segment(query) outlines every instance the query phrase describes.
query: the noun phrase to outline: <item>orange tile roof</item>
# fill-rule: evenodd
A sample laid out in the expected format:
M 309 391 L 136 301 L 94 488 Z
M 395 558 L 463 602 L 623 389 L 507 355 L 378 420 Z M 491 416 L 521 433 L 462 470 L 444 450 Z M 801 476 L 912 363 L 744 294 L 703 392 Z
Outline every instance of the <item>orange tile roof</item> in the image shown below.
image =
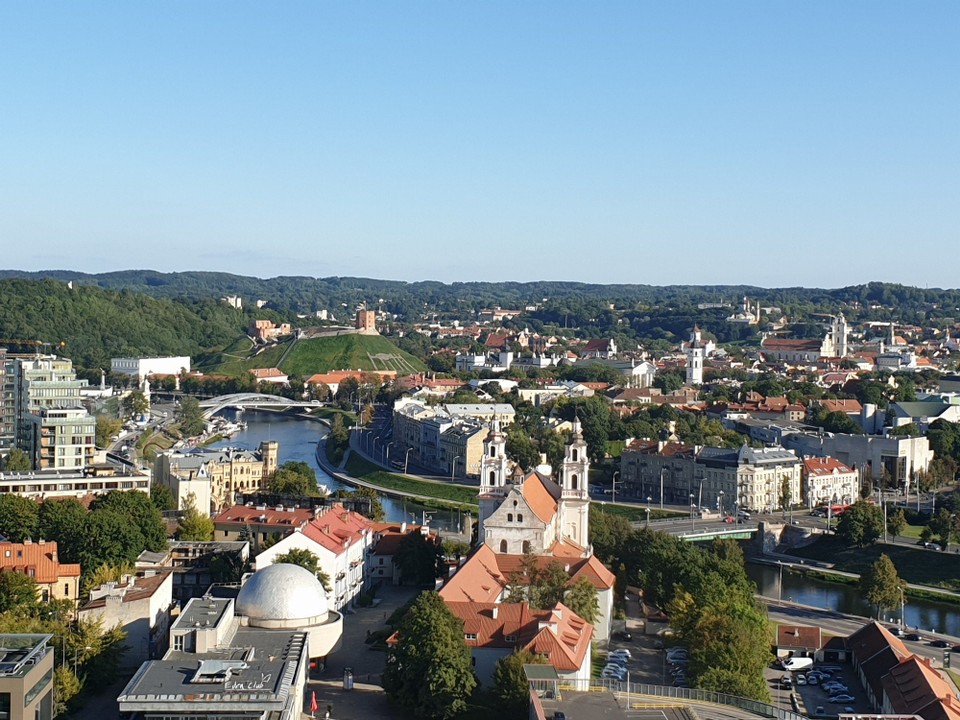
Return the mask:
M 954 695 L 952 688 L 937 671 L 928 665 L 926 660 L 913 655 L 899 662 L 882 680 L 884 694 L 888 697 L 893 711 L 899 714 L 919 714 L 929 705 Z
M 574 672 L 580 668 L 589 649 L 594 629 L 592 625 L 581 618 L 560 602 L 550 610 L 534 610 L 526 603 L 504 604 L 447 601 L 448 609 L 464 621 L 464 634 L 471 636 L 465 643 L 471 647 L 504 648 L 523 647 L 548 658 L 552 666 L 563 672 Z
M 81 573 L 80 564 L 61 564 L 58 560 L 57 541 L 41 541 L 20 543 L 0 542 L 0 571 L 31 575 L 37 583 L 42 585 L 54 583 L 64 577 L 79 577 Z
M 439 592 L 446 602 L 493 602 L 499 597 L 508 580 L 498 568 L 496 554 L 487 545 L 481 545 L 443 586 Z
M 285 377 L 286 373 L 275 367 L 271 368 L 259 368 L 251 369 L 250 371 L 256 378 L 261 379 L 276 377 Z
M 344 509 L 342 505 L 337 504 L 321 511 L 318 515 L 304 526 L 301 531 L 304 535 L 333 553 L 339 555 L 346 551 L 349 547 L 362 541 L 364 536 L 372 531 L 371 522 L 366 518 L 358 513 Z
M 522 490 L 524 498 L 536 516 L 545 523 L 550 523 L 556 512 L 558 506 L 556 497 L 546 483 L 550 482 L 559 494 L 559 490 L 552 481 L 545 480 L 534 471 L 523 481 Z
M 814 650 L 820 650 L 822 646 L 822 641 L 821 628 L 817 626 L 791 625 L 786 624 L 779 624 L 777 627 L 777 646 L 784 648 L 792 647 L 795 648 L 802 648 Z
M 827 412 L 860 413 L 862 410 L 862 404 L 856 399 L 823 399 L 818 402 Z M 844 374 L 842 381 L 849 379 Z M 839 372 L 834 375 L 841 375 Z
M 814 478 L 827 475 L 831 475 L 835 472 L 843 474 L 852 473 L 855 471 L 835 458 L 827 456 L 825 457 L 805 457 L 803 460 L 803 468 L 807 475 Z
M 238 525 L 257 524 L 289 529 L 300 527 L 313 518 L 313 510 L 298 508 L 278 510 L 269 507 L 264 509 L 242 505 L 235 505 L 224 510 L 214 517 L 214 523 L 220 525 L 227 524 Z

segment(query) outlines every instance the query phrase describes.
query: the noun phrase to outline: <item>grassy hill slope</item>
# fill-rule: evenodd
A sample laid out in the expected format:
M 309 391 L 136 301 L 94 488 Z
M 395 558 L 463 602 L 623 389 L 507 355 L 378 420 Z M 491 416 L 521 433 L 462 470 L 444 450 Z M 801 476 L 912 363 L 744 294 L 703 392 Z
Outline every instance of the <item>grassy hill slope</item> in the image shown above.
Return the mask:
M 384 337 L 377 335 L 348 334 L 344 335 L 298 340 L 280 367 L 290 375 L 301 375 L 305 378 L 315 373 L 344 369 L 365 370 L 394 370 L 401 375 L 425 370 L 423 363 L 413 356 L 405 352 Z

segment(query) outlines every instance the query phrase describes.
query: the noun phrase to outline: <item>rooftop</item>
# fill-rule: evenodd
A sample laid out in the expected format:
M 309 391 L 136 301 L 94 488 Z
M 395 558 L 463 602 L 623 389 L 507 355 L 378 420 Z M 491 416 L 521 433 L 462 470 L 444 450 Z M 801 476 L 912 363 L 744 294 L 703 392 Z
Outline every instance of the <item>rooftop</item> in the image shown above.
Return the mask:
M 193 627 L 209 626 L 214 627 L 218 625 L 226 614 L 233 615 L 233 601 L 229 599 L 205 597 L 191 599 L 173 625 L 171 630 L 178 630 Z
M 0 677 L 13 677 L 25 675 L 34 665 L 38 659 L 44 656 L 49 649 L 47 644 L 52 638 L 52 634 L 0 634 Z

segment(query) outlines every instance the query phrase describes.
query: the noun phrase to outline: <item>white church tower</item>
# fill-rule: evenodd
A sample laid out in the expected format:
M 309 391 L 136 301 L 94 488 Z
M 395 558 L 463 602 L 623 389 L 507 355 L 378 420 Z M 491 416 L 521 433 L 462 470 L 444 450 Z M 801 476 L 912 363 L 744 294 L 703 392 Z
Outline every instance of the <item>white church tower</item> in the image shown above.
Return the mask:
M 833 319 L 832 328 L 832 338 L 834 345 L 834 352 L 836 356 L 842 358 L 847 356 L 848 352 L 848 346 L 849 328 L 845 319 L 844 315 L 841 313 Z
M 564 459 L 560 474 L 561 495 L 559 511 L 560 519 L 560 534 L 584 548 L 589 548 L 589 509 L 590 501 L 588 492 L 589 472 L 589 461 L 586 443 L 581 433 L 579 420 L 574 419 L 571 443 L 567 445 Z
M 690 341 L 685 350 L 687 357 L 686 380 L 686 385 L 701 385 L 703 382 L 703 373 L 705 353 L 705 345 L 701 337 L 701 332 L 698 326 L 695 325 L 691 333 Z
M 481 461 L 479 499 L 480 510 L 478 542 L 484 543 L 484 523 L 501 504 L 507 492 L 508 470 L 508 461 L 505 448 L 506 440 L 500 429 L 500 422 L 495 416 L 492 421 L 490 431 L 484 442 L 484 453 Z

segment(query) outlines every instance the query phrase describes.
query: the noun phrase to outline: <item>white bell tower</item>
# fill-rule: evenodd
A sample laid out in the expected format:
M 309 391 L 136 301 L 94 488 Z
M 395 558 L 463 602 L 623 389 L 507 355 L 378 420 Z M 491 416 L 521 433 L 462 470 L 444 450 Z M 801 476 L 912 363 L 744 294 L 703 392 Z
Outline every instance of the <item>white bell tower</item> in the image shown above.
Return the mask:
M 685 352 L 687 356 L 686 381 L 686 385 L 701 385 L 703 382 L 703 375 L 705 352 L 705 347 L 701 335 L 701 331 L 698 326 L 694 326 L 687 346 Z
M 589 461 L 587 445 L 582 436 L 579 420 L 574 419 L 571 443 L 567 445 L 564 459 L 560 474 L 561 495 L 560 502 L 560 531 L 562 536 L 585 548 L 589 547 L 589 507 L 590 501 L 588 492 L 589 480 Z
M 478 532 L 478 540 L 480 544 L 484 543 L 485 537 L 484 525 L 486 520 L 498 508 L 506 494 L 507 490 L 506 486 L 508 479 L 508 461 L 505 449 L 506 440 L 500 429 L 500 422 L 495 416 L 491 423 L 491 429 L 484 443 L 484 452 L 480 467 L 480 479 L 479 498 L 480 512 Z

